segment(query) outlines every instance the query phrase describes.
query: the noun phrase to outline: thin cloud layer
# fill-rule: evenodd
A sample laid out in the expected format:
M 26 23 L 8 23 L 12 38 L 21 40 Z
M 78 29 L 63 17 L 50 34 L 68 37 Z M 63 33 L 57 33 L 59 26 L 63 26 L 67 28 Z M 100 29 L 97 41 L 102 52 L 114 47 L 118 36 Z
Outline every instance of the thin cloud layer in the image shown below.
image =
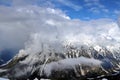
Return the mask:
M 74 4 L 68 0 L 67 1 L 67 2 L 63 0 L 58 0 L 58 2 L 62 3 L 62 4 L 71 8 L 75 10 L 76 11 L 78 11 L 82 9 L 82 6 L 78 5 L 80 6 Z

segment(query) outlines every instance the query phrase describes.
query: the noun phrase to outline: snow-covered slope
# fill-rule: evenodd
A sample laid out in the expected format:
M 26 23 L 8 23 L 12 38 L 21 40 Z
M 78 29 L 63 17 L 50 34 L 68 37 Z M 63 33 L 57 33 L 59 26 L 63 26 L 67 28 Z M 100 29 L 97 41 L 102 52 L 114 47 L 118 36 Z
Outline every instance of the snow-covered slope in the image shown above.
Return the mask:
M 0 69 L 0 76 L 2 77 L 6 77 L 10 79 L 22 79 L 33 78 L 33 79 L 37 77 L 38 78 L 56 78 L 56 79 L 60 78 L 64 78 L 69 77 L 70 79 L 79 77 L 80 78 L 84 76 L 84 77 L 89 78 L 95 78 L 98 76 L 109 76 L 114 74 L 118 74 L 120 69 L 119 60 L 119 51 L 111 51 L 101 47 L 99 50 L 93 47 L 82 46 L 78 48 L 71 46 L 65 48 L 65 53 L 58 53 L 51 51 L 44 52 L 44 51 L 34 54 L 25 54 L 23 50 L 10 61 L 6 64 L 1 66 Z M 70 76 L 72 76 L 73 77 L 71 78 Z

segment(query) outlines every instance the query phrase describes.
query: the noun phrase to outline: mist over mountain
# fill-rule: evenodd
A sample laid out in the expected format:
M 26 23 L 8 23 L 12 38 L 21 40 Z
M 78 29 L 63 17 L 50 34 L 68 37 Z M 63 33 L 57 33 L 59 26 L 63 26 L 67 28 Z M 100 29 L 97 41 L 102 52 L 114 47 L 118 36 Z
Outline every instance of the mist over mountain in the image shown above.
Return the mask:
M 119 79 L 120 67 L 120 28 L 119 24 L 120 20 L 117 21 L 113 19 L 109 18 L 103 18 L 87 20 L 77 19 L 72 18 L 65 12 L 61 9 L 54 7 L 54 5 L 50 6 L 51 3 L 48 0 L 46 4 L 35 5 L 37 4 L 32 1 L 26 0 L 24 4 L 24 0 L 13 0 L 9 5 L 5 2 L 8 6 L 2 5 L 0 7 L 0 65 L 1 63 L 0 70 L 0 77 L 7 78 L 11 80 L 26 80 L 28 79 L 33 80 L 36 78 L 41 79 L 41 78 L 57 80 L 63 79 L 67 80 L 92 79 L 100 79 L 104 78 L 111 79 Z M 76 6 L 69 2 L 73 9 L 78 10 L 82 8 Z M 64 0 L 61 0 L 60 2 L 62 5 Z M 65 5 L 69 7 L 68 4 L 64 4 Z M 45 6 L 49 4 L 49 7 Z

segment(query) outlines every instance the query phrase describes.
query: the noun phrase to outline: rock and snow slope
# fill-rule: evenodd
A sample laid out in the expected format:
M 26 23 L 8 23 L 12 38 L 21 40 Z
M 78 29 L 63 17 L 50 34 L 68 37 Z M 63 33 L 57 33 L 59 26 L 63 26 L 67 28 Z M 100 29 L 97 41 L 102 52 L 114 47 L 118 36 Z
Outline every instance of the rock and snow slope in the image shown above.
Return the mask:
M 63 12 L 61 10 L 43 7 L 41 7 L 30 5 L 31 6 L 21 7 L 20 6 L 7 8 L 8 7 L 3 7 L 0 21 L 4 21 L 0 25 L 1 25 L 0 29 L 1 34 L 0 35 L 3 42 L 5 39 L 5 44 L 1 43 L 0 47 L 5 47 L 9 48 L 10 47 L 14 48 L 23 46 L 22 44 L 26 43 L 25 44 L 25 48 L 19 52 L 16 56 L 7 63 L 3 65 L 0 66 L 0 77 L 4 77 L 8 78 L 12 80 L 18 79 L 24 80 L 28 78 L 31 79 L 36 77 L 39 78 L 53 78 L 57 79 L 62 78 L 69 78 L 69 80 L 74 78 L 89 78 L 94 77 L 94 78 L 102 76 L 107 76 L 114 75 L 119 73 L 120 65 L 119 66 L 120 56 L 120 40 L 119 35 L 120 37 L 120 31 L 119 27 L 116 22 L 113 21 L 109 19 L 100 19 L 96 20 L 84 21 L 76 19 L 71 19 Z M 8 39 L 6 39 L 5 35 L 9 35 Z M 10 15 L 5 14 L 7 14 L 10 10 Z M 9 11 L 7 12 L 3 11 L 5 10 Z M 6 46 L 6 43 L 10 43 L 8 44 Z M 3 16 L 6 15 L 8 16 Z

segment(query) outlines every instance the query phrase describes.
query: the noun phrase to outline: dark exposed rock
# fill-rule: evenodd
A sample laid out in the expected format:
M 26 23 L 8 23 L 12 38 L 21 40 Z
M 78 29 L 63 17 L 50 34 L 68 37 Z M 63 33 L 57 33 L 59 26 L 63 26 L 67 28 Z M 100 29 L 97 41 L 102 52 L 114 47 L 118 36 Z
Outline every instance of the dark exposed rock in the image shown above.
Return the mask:
M 35 55 L 31 54 L 22 56 L 16 56 L 10 61 L 7 64 L 0 66 L 0 76 L 2 77 L 6 76 L 11 80 L 25 80 L 30 79 L 28 80 L 33 80 L 36 78 L 40 79 L 42 78 L 54 80 L 100 80 L 104 78 L 108 79 L 109 80 L 114 80 L 112 79 L 119 80 L 120 78 L 120 76 L 119 59 L 115 57 L 115 54 L 117 54 L 120 52 L 112 52 L 106 49 L 105 49 L 98 51 L 93 48 L 88 48 L 82 47 L 79 49 L 73 47 L 69 47 L 67 52 L 63 54 L 64 53 L 42 53 L 42 52 L 34 54 Z M 44 68 L 47 65 L 54 63 L 59 65 L 63 65 L 58 63 L 62 60 L 65 60 L 74 58 L 78 58 L 80 57 L 85 57 L 90 59 L 94 59 L 102 62 L 101 63 L 101 64 L 96 66 L 96 65 L 92 64 L 95 62 L 91 63 L 90 62 L 88 66 L 86 63 L 82 63 L 78 64 L 71 68 L 55 69 L 56 68 L 51 69 L 51 74 L 49 75 L 46 74 Z M 27 61 L 27 65 L 26 63 Z

